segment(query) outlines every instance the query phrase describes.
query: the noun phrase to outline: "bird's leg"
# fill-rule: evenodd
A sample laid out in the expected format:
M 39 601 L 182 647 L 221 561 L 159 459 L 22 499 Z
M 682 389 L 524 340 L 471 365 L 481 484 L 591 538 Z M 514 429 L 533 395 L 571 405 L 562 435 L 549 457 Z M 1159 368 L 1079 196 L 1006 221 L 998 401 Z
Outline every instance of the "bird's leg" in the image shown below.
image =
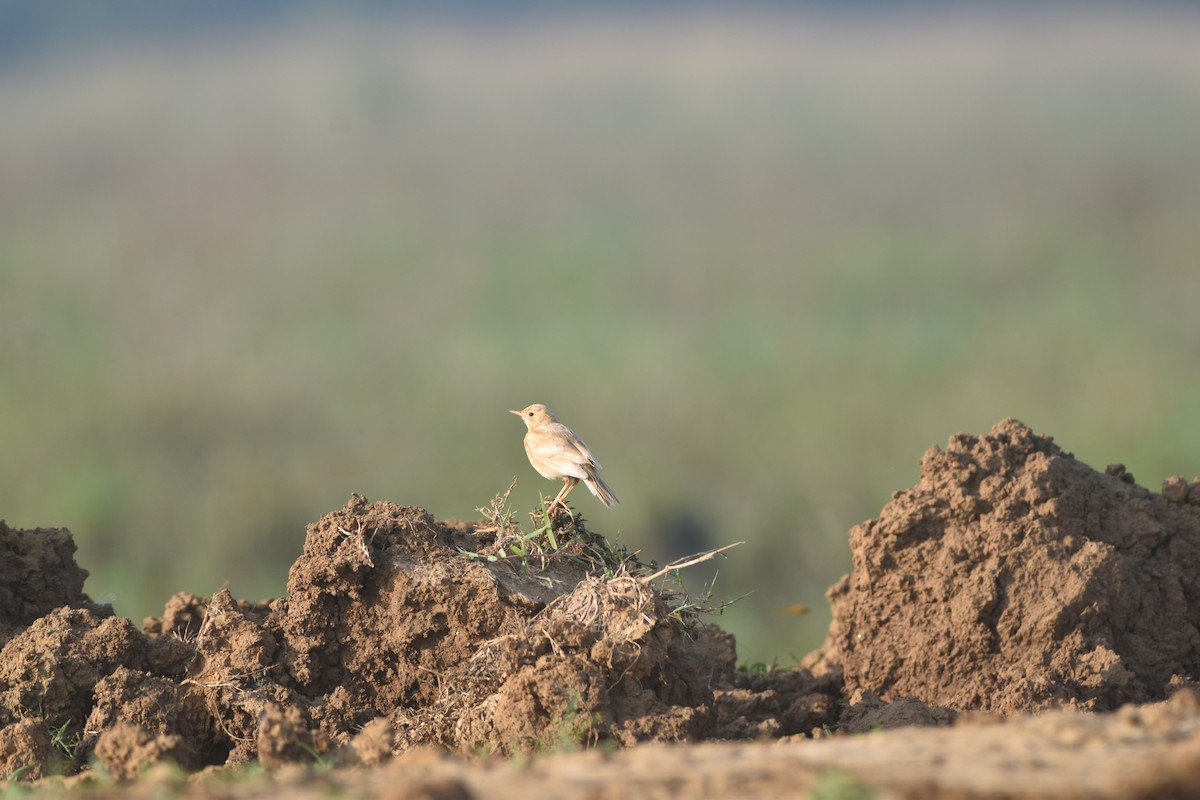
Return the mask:
M 550 514 L 555 505 L 559 505 L 573 520 L 573 514 L 567 506 L 564 499 L 579 481 L 579 479 L 571 477 L 564 478 L 564 486 L 557 495 L 547 507 L 547 513 Z
M 574 477 L 564 477 L 563 482 L 563 488 L 559 489 L 558 493 L 546 508 L 546 513 L 550 513 L 554 508 L 554 506 L 562 506 L 564 511 L 574 520 L 575 517 L 568 508 L 564 500 L 575 486 L 576 480 Z
M 553 513 L 555 507 L 560 501 L 566 488 L 568 479 L 564 479 L 564 486 L 556 496 L 547 504 L 546 509 L 547 516 Z

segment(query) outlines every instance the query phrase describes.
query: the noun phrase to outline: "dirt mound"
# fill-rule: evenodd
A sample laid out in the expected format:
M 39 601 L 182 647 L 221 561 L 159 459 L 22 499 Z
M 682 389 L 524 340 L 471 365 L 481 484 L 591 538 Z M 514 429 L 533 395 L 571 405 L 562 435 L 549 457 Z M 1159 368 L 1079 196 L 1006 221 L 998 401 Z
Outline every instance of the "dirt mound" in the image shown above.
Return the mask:
M 83 585 L 88 573 L 75 564 L 74 555 L 76 548 L 70 533 L 64 529 L 42 528 L 31 530 L 15 530 L 0 519 L 0 647 L 20 630 L 51 611 L 62 606 L 96 608 L 83 592 Z
M 22 553 L 42 554 L 0 565 L 0 586 L 9 586 L 2 622 L 13 634 L 0 653 L 0 766 L 37 759 L 37 772 L 46 770 L 50 738 L 77 768 L 94 752 L 114 776 L 129 777 L 157 761 L 170 760 L 189 770 L 257 759 L 268 767 L 333 758 L 340 763 L 376 764 L 394 752 L 433 744 L 468 754 L 566 748 L 607 740 L 618 744 L 806 733 L 837 718 L 840 677 L 797 671 L 750 679 L 736 673 L 733 637 L 699 621 L 647 578 L 640 565 L 576 522 L 557 523 L 553 548 L 538 550 L 507 516 L 476 525 L 437 522 L 420 508 L 369 502 L 355 495 L 345 507 L 308 526 L 303 553 L 290 569 L 287 596 L 269 603 L 240 602 L 224 590 L 209 598 L 179 593 L 140 630 L 87 601 L 66 531 L 9 532 Z M 30 585 L 50 587 L 38 594 L 11 578 L 9 564 L 33 570 Z
M 674 741 L 715 736 L 714 691 L 732 678 L 735 654 L 731 639 L 718 629 L 676 615 L 661 592 L 625 569 L 603 541 L 576 524 L 558 532 L 559 550 L 542 559 L 497 555 L 508 532 L 495 527 L 439 524 L 420 509 L 356 499 L 310 528 L 303 555 L 290 570 L 287 598 L 274 602 L 260 629 L 278 646 L 279 684 L 293 693 L 287 702 L 305 707 L 312 726 L 334 745 L 346 745 L 352 733 L 374 718 L 387 718 L 400 749 L 433 744 L 464 752 L 514 752 L 608 739 L 624 744 L 650 739 Z
M 430 745 L 469 755 L 571 749 L 592 744 L 776 738 L 904 726 L 946 726 L 965 710 L 1007 713 L 1065 705 L 1098 710 L 1157 699 L 1200 675 L 1200 484 L 1168 479 L 1160 496 L 1142 489 L 1119 467 L 1099 474 L 1011 419 L 985 437 L 960 436 L 926 454 L 918 486 L 896 494 L 880 516 L 851 530 L 855 570 L 829 591 L 835 618 L 824 650 L 799 670 L 737 671 L 733 637 L 702 621 L 647 568 L 571 519 L 526 534 L 495 503 L 479 524 L 438 522 L 421 509 L 358 498 L 308 527 L 302 553 L 290 570 L 287 596 L 264 604 L 239 600 L 223 590 L 208 598 L 180 593 L 140 629 L 87 599 L 66 530 L 0 531 L 0 771 L 28 776 L 82 767 L 94 754 L 115 776 L 131 776 L 162 760 L 193 770 L 257 760 L 270 768 L 293 762 L 371 765 Z
M 959 435 L 924 455 L 919 485 L 895 495 L 879 517 L 851 530 L 855 569 L 829 591 L 835 617 L 824 649 L 796 670 L 737 671 L 733 637 L 702 621 L 647 568 L 571 519 L 524 534 L 498 498 L 479 524 L 438 522 L 420 508 L 352 499 L 308 528 L 302 553 L 290 570 L 287 596 L 264 604 L 238 600 L 225 590 L 208 597 L 179 593 L 140 630 L 87 598 L 68 531 L 15 531 L 0 523 L 0 774 L 26 779 L 79 769 L 94 756 L 117 778 L 131 778 L 164 760 L 190 771 L 257 760 L 270 769 L 294 762 L 374 766 L 401 752 L 404 770 L 441 748 L 469 756 L 572 749 L 597 743 L 692 742 L 708 739 L 781 739 L 898 727 L 984 726 L 1006 714 L 1063 705 L 1096 710 L 1159 699 L 1200 677 L 1200 483 L 1169 478 L 1159 496 L 1137 486 L 1122 467 L 1098 473 L 1012 419 L 982 437 Z M 1194 739 L 1195 697 L 1182 691 L 1165 735 Z M 448 797 L 467 790 L 461 781 L 447 780 Z
M 1174 687 L 1200 676 L 1200 484 L 1170 478 L 1160 496 L 1136 485 L 1121 466 L 1098 473 L 1016 420 L 1005 420 L 987 436 L 955 435 L 944 450 L 934 447 L 921 459 L 922 475 L 916 487 L 895 494 L 880 516 L 852 529 L 853 571 L 829 590 L 834 618 L 823 656 L 844 668 L 847 694 L 869 691 L 889 700 L 910 696 L 952 710 L 978 709 L 1006 714 L 1064 705 L 1096 710 L 1164 698 Z

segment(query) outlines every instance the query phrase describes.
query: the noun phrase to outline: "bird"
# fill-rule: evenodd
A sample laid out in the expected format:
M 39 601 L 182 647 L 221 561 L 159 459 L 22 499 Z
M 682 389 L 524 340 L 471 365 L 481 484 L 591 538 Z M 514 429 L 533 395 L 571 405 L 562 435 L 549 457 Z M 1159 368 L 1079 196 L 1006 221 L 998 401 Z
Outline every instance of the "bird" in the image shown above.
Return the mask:
M 569 428 L 558 421 L 553 412 L 543 404 L 532 404 L 523 409 L 509 411 L 522 419 L 527 429 L 524 439 L 525 451 L 532 466 L 542 476 L 551 480 L 564 480 L 564 486 L 547 507 L 548 515 L 557 504 L 573 517 L 565 502 L 566 495 L 581 481 L 608 508 L 619 502 L 617 495 L 597 474 L 601 466 L 582 439 Z

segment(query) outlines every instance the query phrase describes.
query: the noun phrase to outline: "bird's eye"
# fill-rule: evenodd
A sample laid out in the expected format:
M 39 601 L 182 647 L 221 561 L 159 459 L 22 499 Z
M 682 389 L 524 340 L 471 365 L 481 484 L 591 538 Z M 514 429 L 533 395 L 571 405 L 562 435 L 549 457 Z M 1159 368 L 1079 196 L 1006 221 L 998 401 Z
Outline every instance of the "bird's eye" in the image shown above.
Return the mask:
M 533 417 L 534 416 L 534 412 L 530 411 L 528 415 L 529 417 Z

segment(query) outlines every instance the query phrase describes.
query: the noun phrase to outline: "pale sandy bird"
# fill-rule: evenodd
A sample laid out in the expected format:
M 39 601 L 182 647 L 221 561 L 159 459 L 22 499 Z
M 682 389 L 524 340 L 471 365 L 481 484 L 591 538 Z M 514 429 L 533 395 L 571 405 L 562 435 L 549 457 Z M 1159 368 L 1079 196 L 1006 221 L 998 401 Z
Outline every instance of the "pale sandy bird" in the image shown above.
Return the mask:
M 523 442 L 530 463 L 539 474 L 550 480 L 564 480 L 564 486 L 547 508 L 547 513 L 558 504 L 570 513 L 565 503 L 566 496 L 581 480 L 605 506 L 610 507 L 619 501 L 615 493 L 597 474 L 601 466 L 582 439 L 566 426 L 558 422 L 552 411 L 541 404 L 533 404 L 521 410 L 509 411 L 520 417 L 528 429 Z

